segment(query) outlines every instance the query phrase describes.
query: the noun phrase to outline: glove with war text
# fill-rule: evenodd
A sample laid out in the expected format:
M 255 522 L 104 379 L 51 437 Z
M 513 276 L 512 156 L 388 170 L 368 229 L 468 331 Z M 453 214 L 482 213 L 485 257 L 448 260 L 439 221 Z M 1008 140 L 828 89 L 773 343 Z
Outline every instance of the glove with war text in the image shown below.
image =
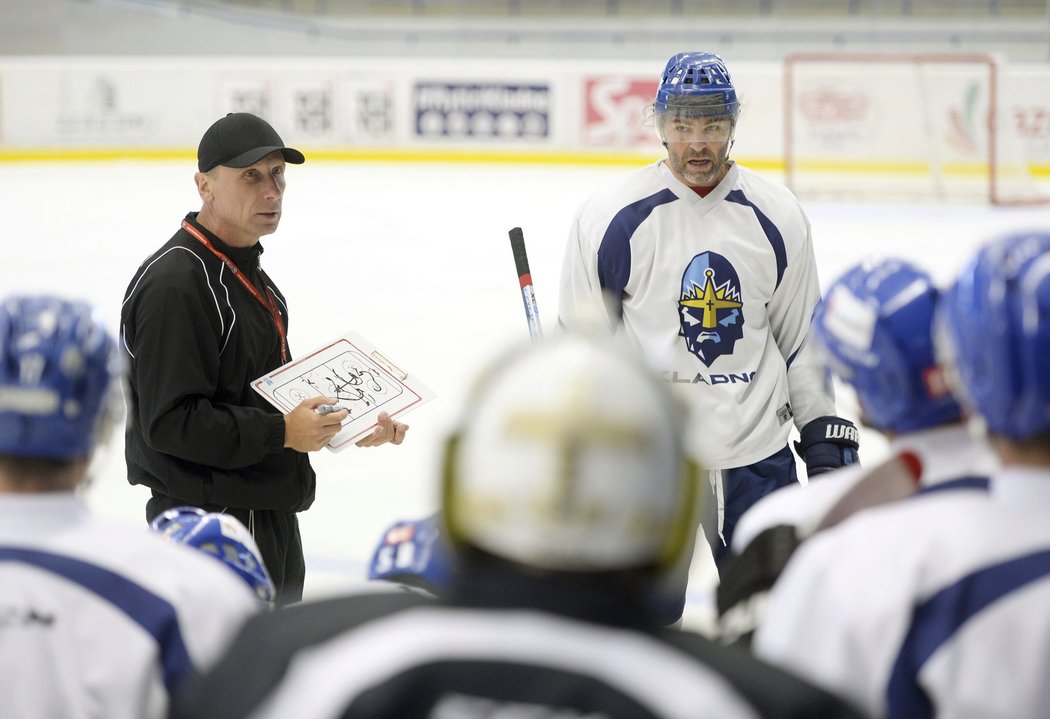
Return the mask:
M 835 416 L 822 416 L 807 423 L 800 432 L 800 440 L 794 444 L 797 453 L 804 461 L 810 478 L 841 467 L 859 462 L 859 445 L 857 428 L 851 421 Z

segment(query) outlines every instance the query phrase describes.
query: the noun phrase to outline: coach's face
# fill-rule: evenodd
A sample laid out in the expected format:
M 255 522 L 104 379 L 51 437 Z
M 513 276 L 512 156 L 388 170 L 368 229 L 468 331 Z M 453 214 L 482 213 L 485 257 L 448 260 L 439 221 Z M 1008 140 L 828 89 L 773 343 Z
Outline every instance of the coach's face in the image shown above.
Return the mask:
M 247 247 L 256 244 L 261 236 L 276 232 L 281 217 L 283 195 L 285 187 L 285 161 L 280 151 L 275 151 L 249 167 L 241 168 L 218 166 L 205 173 L 198 172 L 195 177 L 203 205 L 197 220 L 228 244 L 237 247 Z

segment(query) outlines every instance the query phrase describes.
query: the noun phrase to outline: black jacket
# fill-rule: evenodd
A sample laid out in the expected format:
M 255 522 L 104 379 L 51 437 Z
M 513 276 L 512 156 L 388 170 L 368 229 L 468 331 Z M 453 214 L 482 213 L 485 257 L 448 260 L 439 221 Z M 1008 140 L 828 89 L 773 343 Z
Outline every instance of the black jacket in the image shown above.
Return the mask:
M 306 454 L 284 448 L 284 417 L 252 389 L 249 383 L 282 364 L 278 332 L 270 314 L 237 280 L 223 262 L 182 227 L 167 243 L 143 262 L 127 288 L 121 314 L 121 336 L 128 360 L 126 450 L 129 483 L 145 485 L 160 493 L 195 505 L 210 504 L 243 509 L 298 511 L 307 510 L 314 498 L 316 479 Z M 233 248 L 195 222 L 196 213 L 190 213 L 186 219 L 234 262 L 265 298 L 267 289 L 276 300 L 287 331 L 288 314 L 285 298 L 260 266 L 261 243 L 249 248 Z

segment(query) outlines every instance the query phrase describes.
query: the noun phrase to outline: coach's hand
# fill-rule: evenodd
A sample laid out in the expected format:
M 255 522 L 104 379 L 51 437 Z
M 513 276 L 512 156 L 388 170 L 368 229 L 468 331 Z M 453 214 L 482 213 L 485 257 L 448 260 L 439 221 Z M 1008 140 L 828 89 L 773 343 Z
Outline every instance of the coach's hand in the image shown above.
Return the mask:
M 406 424 L 395 421 L 385 412 L 381 412 L 378 417 L 378 423 L 371 434 L 356 442 L 357 447 L 373 447 L 388 443 L 398 445 L 402 443 L 409 426 Z
M 317 408 L 322 405 L 332 405 L 337 401 L 333 398 L 313 397 L 305 400 L 289 413 L 284 416 L 285 426 L 285 447 L 301 452 L 317 451 L 326 445 L 340 431 L 342 422 L 347 416 L 347 410 L 343 408 L 331 413 L 323 414 L 318 412 Z
M 833 416 L 823 416 L 809 422 L 801 429 L 799 441 L 795 443 L 796 452 L 804 461 L 810 478 L 841 467 L 859 462 L 859 445 L 857 428 L 851 421 Z

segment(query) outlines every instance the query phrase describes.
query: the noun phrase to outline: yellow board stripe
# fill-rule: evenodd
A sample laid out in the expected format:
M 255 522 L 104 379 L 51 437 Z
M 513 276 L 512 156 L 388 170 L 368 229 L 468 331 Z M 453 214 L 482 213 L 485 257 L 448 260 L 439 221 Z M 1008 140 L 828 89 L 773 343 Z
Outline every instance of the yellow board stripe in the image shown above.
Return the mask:
M 560 165 L 591 166 L 633 166 L 655 160 L 661 155 L 642 152 L 564 152 L 544 150 L 396 148 L 305 148 L 304 152 L 311 161 L 334 162 L 370 162 L 385 163 L 408 162 L 480 164 Z M 193 162 L 196 150 L 176 147 L 98 147 L 46 148 L 0 148 L 0 162 L 86 162 L 120 160 L 171 161 Z M 807 160 L 796 164 L 796 171 L 855 174 L 925 175 L 930 173 L 929 163 L 910 161 L 829 160 L 823 161 Z M 757 171 L 784 172 L 784 160 L 759 157 L 739 157 L 741 164 Z M 980 163 L 958 163 L 944 165 L 940 170 L 947 175 L 984 176 L 987 168 Z M 1050 164 L 1029 164 L 1028 173 L 1035 178 L 1050 178 Z M 1005 175 L 1020 170 L 1019 166 L 1002 169 Z

